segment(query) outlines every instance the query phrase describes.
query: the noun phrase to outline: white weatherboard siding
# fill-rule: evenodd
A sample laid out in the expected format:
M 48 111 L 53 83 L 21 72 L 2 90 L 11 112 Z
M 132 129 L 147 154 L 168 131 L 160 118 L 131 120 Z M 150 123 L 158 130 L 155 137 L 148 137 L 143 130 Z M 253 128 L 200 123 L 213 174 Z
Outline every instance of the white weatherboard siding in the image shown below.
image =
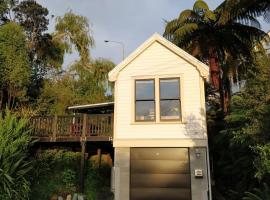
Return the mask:
M 119 72 L 116 83 L 115 92 L 115 119 L 114 140 L 123 139 L 184 139 L 191 138 L 206 139 L 205 115 L 204 110 L 204 103 L 201 97 L 204 89 L 202 83 L 202 78 L 199 73 L 198 69 L 157 41 L 153 43 L 125 67 Z M 183 122 L 142 122 L 138 123 L 134 122 L 134 81 L 136 78 L 167 77 L 180 77 L 181 81 L 181 98 Z M 157 93 L 155 98 L 158 99 Z M 158 84 L 156 80 L 156 85 Z
M 155 161 L 162 160 L 159 153 L 162 148 L 169 150 L 176 147 L 180 149 L 186 148 L 188 153 L 190 170 L 190 181 L 191 198 L 187 197 L 187 199 L 200 200 L 207 199 L 208 193 L 211 200 L 211 194 L 208 152 L 208 144 L 206 130 L 206 123 L 204 85 L 204 81 L 209 79 L 209 71 L 207 66 L 199 61 L 159 35 L 154 34 L 135 51 L 109 73 L 109 80 L 115 82 L 114 127 L 114 132 L 113 145 L 116 149 L 114 162 L 115 172 L 115 198 L 119 200 L 125 200 L 134 199 L 132 194 L 143 194 L 141 193 L 134 193 L 134 189 L 131 183 L 137 182 L 132 170 L 132 165 L 135 166 L 133 153 L 141 147 L 146 154 L 154 147 L 152 150 L 155 154 L 149 160 L 155 158 Z M 180 92 L 182 120 L 176 121 L 160 121 L 159 96 L 159 78 L 175 78 L 180 77 Z M 152 122 L 135 122 L 135 79 L 155 79 L 156 121 Z M 142 174 L 152 174 L 154 170 L 150 173 L 147 161 L 139 158 L 143 160 L 142 167 L 140 170 L 146 167 Z M 155 186 L 157 186 L 158 179 L 152 178 L 155 183 L 150 189 L 141 188 L 141 191 L 148 191 L 148 196 Z M 203 172 L 203 178 L 196 178 L 194 172 L 199 169 Z M 166 190 L 162 190 L 161 194 L 167 197 Z M 175 183 L 171 179 L 167 184 Z M 156 165 L 151 167 L 156 170 Z M 160 193 L 160 187 L 156 188 Z M 138 157 L 143 155 L 137 154 Z M 184 196 L 179 189 L 180 193 Z

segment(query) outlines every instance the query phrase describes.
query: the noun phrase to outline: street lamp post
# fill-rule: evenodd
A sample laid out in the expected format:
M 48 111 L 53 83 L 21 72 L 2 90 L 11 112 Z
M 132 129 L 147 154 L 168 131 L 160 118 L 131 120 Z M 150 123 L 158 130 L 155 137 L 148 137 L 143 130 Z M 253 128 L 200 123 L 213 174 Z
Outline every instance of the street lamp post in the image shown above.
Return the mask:
M 122 60 L 124 60 L 125 56 L 125 46 L 123 42 L 117 41 L 108 40 L 104 40 L 105 43 L 110 43 L 108 42 L 120 44 L 122 48 Z

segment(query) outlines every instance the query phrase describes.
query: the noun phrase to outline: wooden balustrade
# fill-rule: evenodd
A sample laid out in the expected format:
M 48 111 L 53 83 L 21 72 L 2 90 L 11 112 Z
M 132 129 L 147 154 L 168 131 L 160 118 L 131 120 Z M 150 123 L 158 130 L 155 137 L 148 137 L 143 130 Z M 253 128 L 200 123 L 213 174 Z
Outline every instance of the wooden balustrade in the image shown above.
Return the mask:
M 112 127 L 113 119 L 113 118 L 111 114 L 100 114 L 98 115 L 93 115 L 88 117 L 87 120 L 87 125 L 88 129 L 86 133 L 88 135 L 99 135 L 104 134 L 110 136 L 112 136 L 113 126 Z
M 32 132 L 36 134 L 36 133 L 41 137 L 51 136 L 53 133 L 53 126 L 52 126 L 54 118 L 53 116 L 35 116 L 30 119 L 30 125 L 32 129 Z
M 71 138 L 80 140 L 83 138 L 96 137 L 100 136 L 103 137 L 107 137 L 111 140 L 113 133 L 113 114 L 83 114 L 81 115 L 54 116 L 36 116 L 29 119 L 29 124 L 33 131 L 33 136 L 40 138 L 49 138 L 54 141 L 58 138 Z

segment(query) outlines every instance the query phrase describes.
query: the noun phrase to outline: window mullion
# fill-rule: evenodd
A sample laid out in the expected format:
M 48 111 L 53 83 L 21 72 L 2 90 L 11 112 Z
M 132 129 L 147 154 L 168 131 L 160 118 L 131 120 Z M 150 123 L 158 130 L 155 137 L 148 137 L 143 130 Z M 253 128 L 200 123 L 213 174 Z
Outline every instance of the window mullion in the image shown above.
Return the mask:
M 156 122 L 160 122 L 160 83 L 158 78 L 155 78 L 155 83 L 156 81 L 155 88 L 155 99 L 156 101 L 155 100 L 156 115 Z

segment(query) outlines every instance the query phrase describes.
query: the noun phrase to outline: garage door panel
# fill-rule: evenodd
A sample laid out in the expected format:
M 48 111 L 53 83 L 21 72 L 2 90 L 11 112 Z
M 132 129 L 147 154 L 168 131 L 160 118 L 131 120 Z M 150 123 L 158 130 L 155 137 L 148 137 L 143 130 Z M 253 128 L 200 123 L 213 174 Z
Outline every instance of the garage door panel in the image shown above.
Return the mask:
M 136 188 L 141 187 L 143 184 L 144 188 L 147 188 L 152 187 L 165 188 L 185 188 L 189 189 L 190 187 L 190 174 L 135 174 L 135 173 L 131 175 L 131 182 L 130 182 L 132 189 L 133 187 Z
M 131 168 L 131 172 L 134 173 L 161 173 L 159 174 L 165 173 L 169 173 L 173 174 L 184 173 L 184 174 L 189 173 L 189 164 L 187 161 L 175 160 L 137 160 L 133 162 L 132 163 Z
M 130 199 L 133 200 L 191 200 L 190 179 L 190 172 L 189 163 L 188 148 L 131 148 L 130 173 Z
M 134 148 L 131 152 L 131 160 L 138 160 L 136 159 L 143 160 L 188 160 L 188 149 L 184 148 Z
M 190 200 L 190 189 L 174 188 L 133 188 L 135 189 L 131 189 L 131 191 L 133 195 L 132 200 Z

